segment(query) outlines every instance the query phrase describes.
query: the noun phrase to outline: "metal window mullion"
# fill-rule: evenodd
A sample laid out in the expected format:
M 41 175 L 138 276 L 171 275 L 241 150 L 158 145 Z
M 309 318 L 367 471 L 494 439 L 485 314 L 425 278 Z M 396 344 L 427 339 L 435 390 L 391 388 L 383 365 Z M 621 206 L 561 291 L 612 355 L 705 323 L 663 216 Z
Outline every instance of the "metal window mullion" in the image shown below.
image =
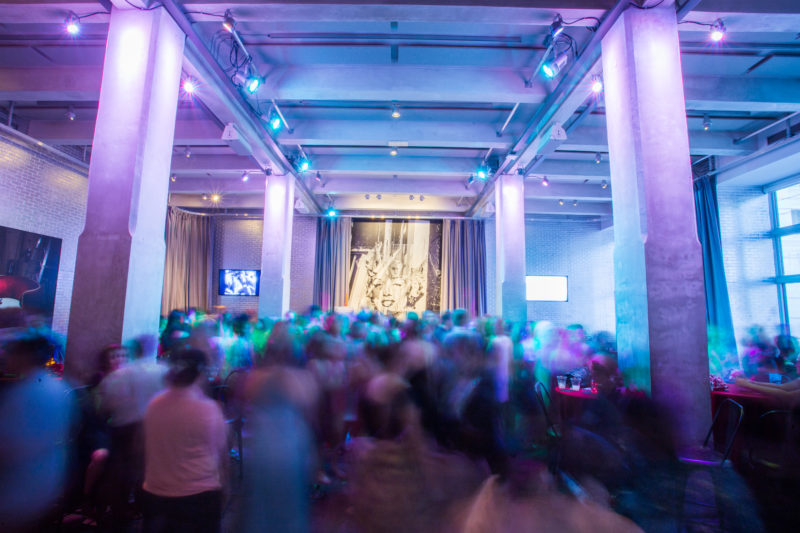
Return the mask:
M 777 232 L 779 225 L 777 198 L 776 192 L 768 192 L 769 204 L 769 210 L 771 229 L 771 236 L 773 243 L 773 251 L 776 281 L 784 277 L 783 259 L 781 239 Z M 778 306 L 780 322 L 788 328 L 788 306 L 785 283 L 776 283 L 778 299 Z

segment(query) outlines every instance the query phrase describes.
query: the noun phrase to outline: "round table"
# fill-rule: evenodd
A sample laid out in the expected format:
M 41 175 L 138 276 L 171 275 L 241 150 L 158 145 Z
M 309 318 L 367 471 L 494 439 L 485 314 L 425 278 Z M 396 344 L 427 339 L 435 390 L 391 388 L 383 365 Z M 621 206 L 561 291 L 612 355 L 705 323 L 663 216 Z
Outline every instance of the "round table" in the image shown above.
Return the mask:
M 584 388 L 577 391 L 570 389 L 563 389 L 557 386 L 555 388 L 556 395 L 554 399 L 557 404 L 562 421 L 578 418 L 584 409 L 583 403 L 587 400 L 595 400 L 598 396 L 598 392 L 593 392 L 591 388 Z

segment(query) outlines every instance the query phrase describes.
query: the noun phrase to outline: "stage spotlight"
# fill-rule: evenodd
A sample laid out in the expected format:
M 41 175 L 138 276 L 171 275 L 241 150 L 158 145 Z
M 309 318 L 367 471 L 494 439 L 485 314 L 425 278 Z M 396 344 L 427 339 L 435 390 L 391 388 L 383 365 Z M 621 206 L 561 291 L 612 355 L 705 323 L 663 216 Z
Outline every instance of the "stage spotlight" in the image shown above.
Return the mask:
M 193 80 L 189 79 L 185 79 L 182 84 L 182 87 L 185 93 L 190 94 L 194 94 L 197 88 L 196 84 Z
M 549 184 L 550 184 L 548 179 L 546 176 L 542 178 L 541 185 L 548 188 Z
M 392 148 L 390 151 L 390 155 L 393 156 L 397 156 L 398 152 L 399 151 L 395 148 Z
M 569 60 L 569 55 L 565 52 L 564 52 L 554 57 L 552 60 L 545 62 L 542 66 L 542 70 L 546 77 L 551 79 L 556 77 L 560 71 L 564 68 Z
M 241 181 L 243 182 L 247 182 L 249 179 L 249 173 L 246 171 L 244 171 L 241 176 Z
M 554 40 L 559 34 L 563 32 L 564 28 L 563 24 L 563 20 L 560 14 L 557 14 L 551 24 L 550 29 L 550 35 Z
M 73 108 L 70 106 L 67 113 L 66 114 L 66 118 L 70 121 L 75 121 L 77 117 L 77 116 Z
M 597 154 L 596 152 L 595 158 L 594 160 L 596 164 L 600 164 L 602 161 L 602 154 L 598 152 Z
M 304 172 L 310 169 L 310 162 L 306 159 L 301 159 L 298 165 L 298 168 L 300 172 Z
M 174 174 L 173 173 L 170 177 L 170 181 L 173 182 L 177 181 L 176 180 L 176 175 Z
M 392 108 L 391 117 L 395 119 L 400 118 L 401 114 L 398 106 L 393 104 Z
M 252 75 L 248 77 L 244 85 L 247 91 L 251 94 L 255 94 L 260 87 L 261 83 L 261 79 L 257 76 Z
M 270 127 L 273 131 L 277 131 L 281 126 L 282 122 L 279 116 L 275 115 L 270 119 L 269 123 Z
M 577 200 L 573 200 L 573 204 L 572 202 L 573 207 L 577 207 L 578 206 L 578 202 Z
M 215 193 L 210 196 L 210 200 L 214 203 L 219 203 L 221 199 L 221 195 Z
M 230 10 L 227 10 L 224 15 L 224 19 L 222 24 L 223 28 L 229 32 L 233 33 L 235 26 L 235 21 L 233 18 Z
M 562 206 L 564 205 L 564 201 L 563 199 L 559 199 L 558 202 L 559 205 Z
M 202 196 L 202 200 L 208 200 L 208 195 L 204 194 Z
M 602 79 L 600 76 L 596 75 L 594 77 L 593 75 L 591 89 L 595 94 L 602 92 L 603 88 L 603 84 Z
M 328 208 L 326 213 L 328 217 L 335 217 L 337 214 L 336 210 L 332 207 Z
M 317 182 L 321 182 L 321 175 L 319 171 L 317 171 L 315 175 L 315 181 Z
M 482 167 L 479 167 L 476 173 L 478 179 L 482 180 L 482 181 L 487 179 L 489 174 L 489 172 L 488 168 L 484 165 L 480 166 Z
M 192 154 L 191 148 L 188 146 L 187 146 L 184 151 L 184 155 L 187 159 L 190 158 L 191 158 Z
M 66 32 L 73 36 L 79 35 L 80 31 L 80 18 L 74 13 L 71 11 L 65 21 L 65 28 Z
M 600 185 L 602 189 L 607 189 L 608 185 L 608 182 L 606 180 L 602 180 Z
M 726 33 L 726 27 L 721 19 L 717 19 L 711 26 L 710 37 L 711 41 L 716 42 L 720 42 L 725 37 Z
M 704 130 L 707 131 L 710 129 L 712 123 L 710 118 L 707 114 L 703 116 L 703 121 L 702 125 Z

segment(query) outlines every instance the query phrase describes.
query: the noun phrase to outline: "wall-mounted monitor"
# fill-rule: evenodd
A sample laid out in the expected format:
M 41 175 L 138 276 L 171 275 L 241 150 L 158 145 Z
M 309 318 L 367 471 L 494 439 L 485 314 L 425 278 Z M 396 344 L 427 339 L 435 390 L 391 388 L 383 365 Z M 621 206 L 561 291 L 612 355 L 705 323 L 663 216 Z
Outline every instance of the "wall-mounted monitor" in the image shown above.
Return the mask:
M 219 269 L 219 295 L 228 296 L 258 296 L 260 283 L 260 270 L 232 269 Z
M 567 276 L 526 276 L 526 301 L 541 301 L 564 302 L 568 301 Z

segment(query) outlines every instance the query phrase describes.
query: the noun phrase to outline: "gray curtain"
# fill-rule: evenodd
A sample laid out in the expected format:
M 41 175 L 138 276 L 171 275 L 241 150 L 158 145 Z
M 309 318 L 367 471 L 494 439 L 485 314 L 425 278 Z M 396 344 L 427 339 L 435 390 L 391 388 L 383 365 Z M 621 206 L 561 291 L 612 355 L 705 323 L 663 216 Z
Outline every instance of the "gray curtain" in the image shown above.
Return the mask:
M 442 237 L 441 311 L 459 308 L 468 310 L 472 316 L 480 316 L 486 314 L 486 269 L 485 226 L 483 220 L 443 220 Z
M 351 218 L 331 218 L 323 217 L 318 219 L 317 230 L 315 268 L 313 298 L 314 304 L 319 305 L 323 311 L 333 310 L 336 306 L 346 306 L 348 299 L 350 251 L 352 223 Z
M 173 309 L 185 310 L 191 307 L 206 310 L 210 307 L 210 294 L 212 267 L 214 223 L 213 217 L 192 214 L 170 207 L 167 215 L 166 238 L 166 256 L 162 302 L 162 315 L 166 315 Z
M 709 327 L 713 329 L 719 343 L 733 353 L 737 352 L 723 260 L 715 179 L 705 176 L 694 179 L 694 192 L 698 237 L 702 248 L 705 284 L 705 292 L 707 323 Z

